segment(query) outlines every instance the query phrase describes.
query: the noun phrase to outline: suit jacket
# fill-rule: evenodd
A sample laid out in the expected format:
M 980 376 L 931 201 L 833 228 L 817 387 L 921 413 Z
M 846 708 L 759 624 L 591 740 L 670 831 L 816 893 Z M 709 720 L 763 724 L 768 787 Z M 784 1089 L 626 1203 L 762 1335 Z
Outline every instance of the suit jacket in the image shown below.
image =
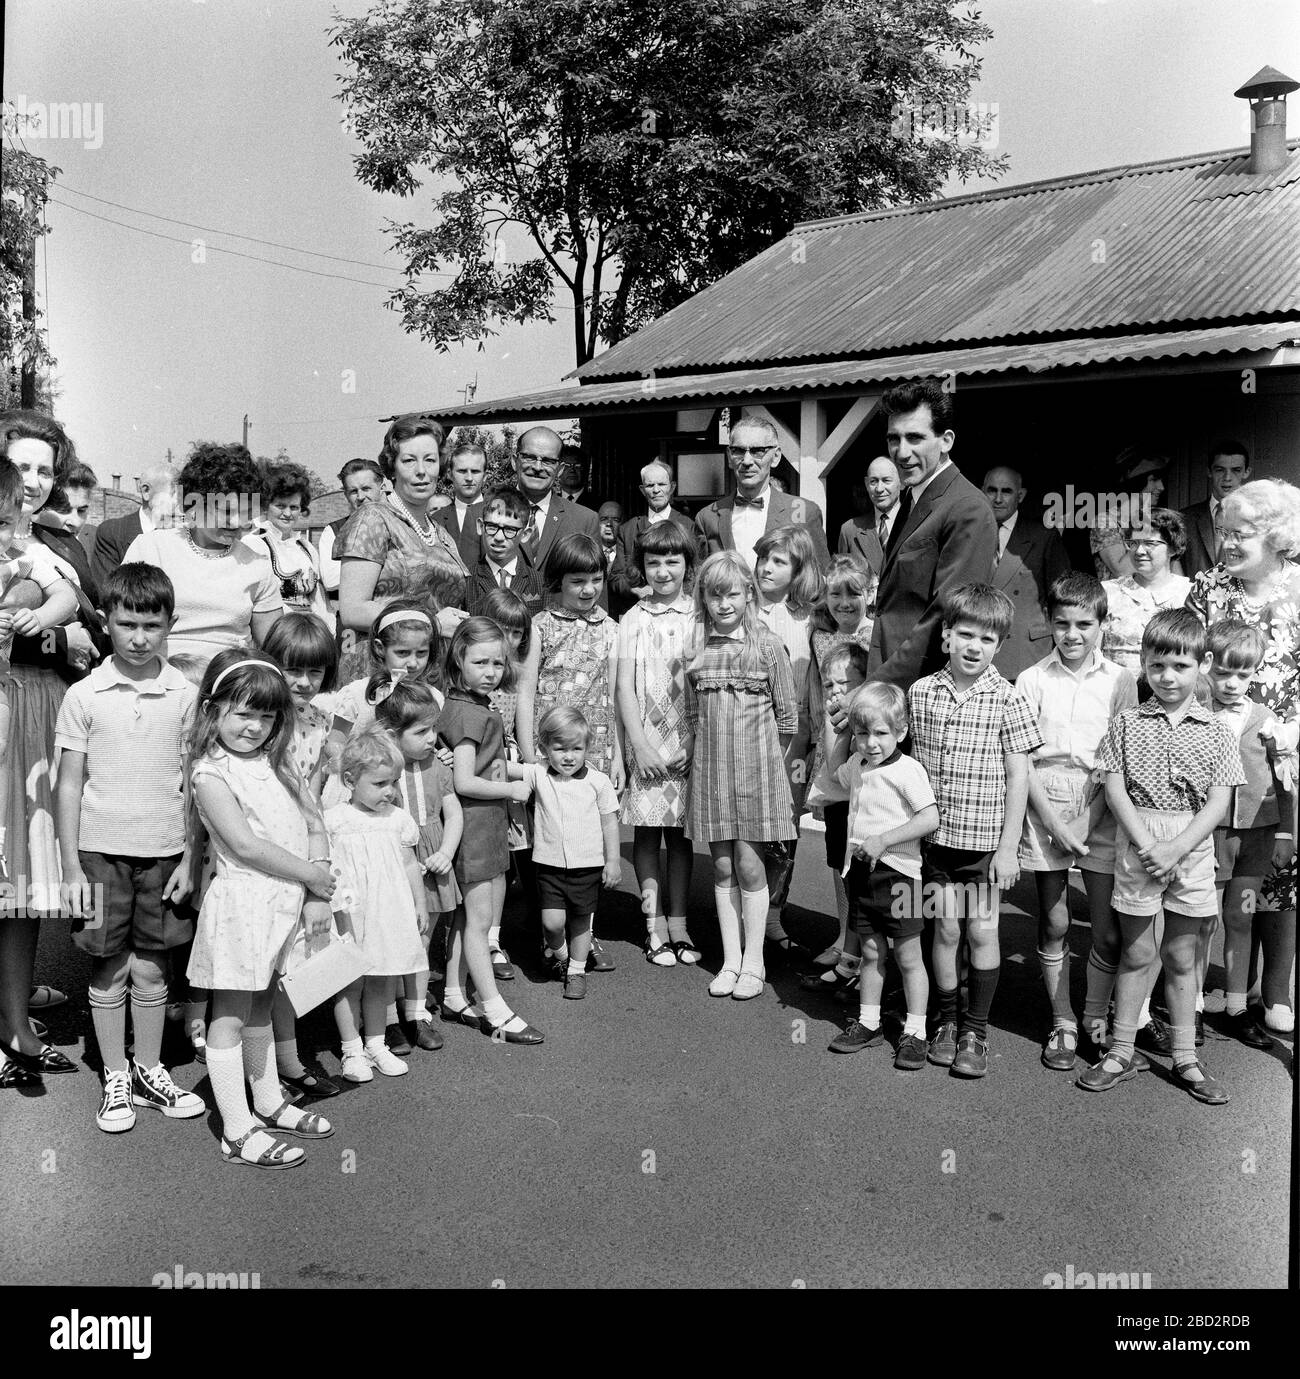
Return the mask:
M 942 647 L 943 598 L 955 587 L 966 582 L 990 582 L 997 550 L 996 522 L 985 496 L 950 462 L 895 521 L 881 572 L 869 658 L 869 678 L 909 688 L 918 678 L 941 668 L 947 662 Z
M 529 563 L 525 554 L 521 551 L 517 559 L 515 572 L 508 587 L 523 600 L 531 617 L 542 611 L 546 601 L 545 585 L 539 573 Z M 467 581 L 467 612 L 472 616 L 478 616 L 484 612 L 484 602 L 490 591 L 497 587 L 497 582 L 486 560 L 480 559 L 472 568 Z
M 1187 530 L 1187 546 L 1181 558 L 1183 575 L 1194 579 L 1197 574 L 1213 568 L 1216 563 L 1215 556 L 1217 541 L 1211 509 L 1210 499 L 1206 500 L 1181 511 Z
M 1053 580 L 1070 570 L 1070 562 L 1059 534 L 1045 528 L 1022 512 L 1009 538 L 1004 556 L 995 568 L 992 581 L 994 586 L 1009 597 L 1016 609 L 1012 629 L 994 659 L 995 666 L 1004 677 L 1013 683 L 1020 672 L 1049 654 L 1052 644 L 1046 604 L 1047 593 Z
M 468 506 L 463 530 L 458 524 L 455 502 L 434 512 L 431 517 L 456 539 L 462 560 L 471 572 L 482 558 L 477 523 L 482 516 L 484 503 L 481 499 Z
M 839 554 L 854 556 L 864 562 L 875 576 L 879 577 L 884 561 L 884 553 L 877 532 L 878 512 L 873 508 L 871 513 L 857 516 L 844 523 L 840 531 L 837 550 Z M 894 517 L 890 533 L 891 541 L 900 528 L 904 520 L 904 512 L 898 511 Z
M 134 539 L 143 532 L 139 509 L 124 516 L 105 520 L 97 527 L 89 561 L 91 579 L 97 589 L 101 587 L 108 576 L 123 563 L 125 553 Z
M 633 589 L 645 586 L 645 576 L 636 555 L 636 542 L 649 527 L 648 517 L 642 514 L 622 524 L 619 530 L 619 551 L 610 578 L 611 591 L 620 598 L 634 602 Z M 687 515 L 669 508 L 669 519 L 696 543 L 698 560 L 700 542 L 699 533 L 693 520 Z
M 815 502 L 770 489 L 765 533 L 784 525 L 795 524 L 804 526 L 812 539 L 819 566 L 824 572 L 829 563 L 830 557 L 821 510 Z M 706 555 L 722 550 L 735 550 L 732 533 L 732 516 L 735 506 L 734 495 L 727 495 L 706 506 L 695 518 Z

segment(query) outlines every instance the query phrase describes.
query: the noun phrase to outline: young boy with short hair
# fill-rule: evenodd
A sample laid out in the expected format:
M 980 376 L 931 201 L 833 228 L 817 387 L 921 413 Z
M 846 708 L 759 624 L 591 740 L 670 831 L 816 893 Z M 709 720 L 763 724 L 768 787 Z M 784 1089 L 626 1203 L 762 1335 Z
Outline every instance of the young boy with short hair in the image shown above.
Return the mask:
M 1278 719 L 1267 707 L 1248 698 L 1248 692 L 1266 653 L 1265 639 L 1257 629 L 1240 620 L 1222 620 L 1208 627 L 1207 644 L 1212 663 L 1208 676 L 1214 716 L 1230 727 L 1238 740 L 1245 783 L 1235 788 L 1224 824 L 1214 831 L 1214 841 L 1219 883 L 1223 887 L 1224 957 L 1226 1006 L 1220 1023 L 1225 1032 L 1249 1046 L 1269 1050 L 1274 1041 L 1247 1008 L 1254 903 L 1271 868 L 1286 865 L 1294 851 L 1291 797 L 1277 771 L 1273 732 Z M 1202 927 L 1198 949 L 1198 989 L 1204 982 L 1214 924 L 1208 921 Z
M 95 1123 L 109 1134 L 131 1130 L 137 1106 L 154 1107 L 170 1118 L 193 1118 L 207 1110 L 201 1098 L 176 1086 L 160 1060 L 167 999 L 167 953 L 192 938 L 194 923 L 176 910 L 191 888 L 192 855 L 187 845 L 184 773 L 185 745 L 198 696 L 193 684 L 161 657 L 174 617 L 174 589 L 166 573 L 148 564 L 124 563 L 106 579 L 101 599 L 113 648 L 110 658 L 68 689 L 58 716 L 54 745 L 60 750 L 55 806 L 66 903 L 74 917 L 73 942 L 92 958 L 89 998 L 105 1075 L 104 1093 Z M 128 985 L 135 1042 L 134 1058 L 128 1066 L 125 1043 Z
M 1027 801 L 1028 754 L 1043 743 L 1035 718 L 1024 700 L 993 666 L 993 659 L 1011 628 L 1015 608 L 1006 595 L 986 584 L 969 583 L 957 587 L 946 597 L 943 624 L 948 666 L 915 682 L 907 694 L 916 754 L 931 780 L 939 806 L 940 826 L 923 847 L 923 892 L 937 901 L 933 946 L 933 973 L 938 1007 L 937 1024 L 926 1057 L 962 1077 L 984 1077 L 988 1070 L 988 1017 L 1000 972 L 999 917 L 1001 892 L 1009 889 L 1019 876 L 1018 848 Z M 964 927 L 970 947 L 966 1010 L 959 1012 L 958 953 Z
M 1133 673 L 1102 656 L 1099 646 L 1108 600 L 1101 582 L 1083 572 L 1069 572 L 1053 581 L 1046 600 L 1055 650 L 1019 675 L 1016 687 L 1036 718 L 1044 743 L 1030 755 L 1029 798 L 1020 850 L 1021 867 L 1034 874 L 1038 903 L 1038 958 L 1051 1009 L 1051 1028 L 1040 1057 L 1045 1068 L 1072 1072 L 1077 1051 L 1091 1064 L 1101 1054 L 1119 954 L 1119 930 L 1110 904 L 1114 878 L 1115 824 L 1095 769 L 1098 749 L 1114 718 L 1139 702 Z M 1084 1020 L 1086 1043 L 1082 1050 L 1070 996 L 1069 871 L 1076 865 L 1081 871 L 1089 904 L 1091 935 Z
M 1115 991 L 1114 1040 L 1106 1056 L 1079 1076 L 1076 1084 L 1089 1091 L 1105 1091 L 1142 1069 L 1134 1054 L 1139 1016 L 1154 955 L 1154 920 L 1163 907 L 1165 919 L 1160 955 L 1170 1013 L 1174 1079 L 1196 1099 L 1211 1106 L 1227 1103 L 1229 1094 L 1195 1057 L 1198 932 L 1217 912 L 1212 834 L 1227 814 L 1234 787 L 1245 781 L 1235 732 L 1195 699 L 1196 680 L 1211 667 L 1205 625 L 1188 609 L 1159 610 L 1145 627 L 1141 647 L 1142 670 L 1153 697 L 1115 719 L 1098 752 L 1098 764 L 1106 773 L 1105 795 L 1117 822 L 1114 904 L 1121 928 L 1121 956 Z
M 471 616 L 481 615 L 487 596 L 493 588 L 503 587 L 518 595 L 526 606 L 531 617 L 542 611 L 546 596 L 545 584 L 521 544 L 527 531 L 531 512 L 530 506 L 521 493 L 512 488 L 501 488 L 491 493 L 484 501 L 478 524 L 483 554 L 468 580 L 468 611 Z

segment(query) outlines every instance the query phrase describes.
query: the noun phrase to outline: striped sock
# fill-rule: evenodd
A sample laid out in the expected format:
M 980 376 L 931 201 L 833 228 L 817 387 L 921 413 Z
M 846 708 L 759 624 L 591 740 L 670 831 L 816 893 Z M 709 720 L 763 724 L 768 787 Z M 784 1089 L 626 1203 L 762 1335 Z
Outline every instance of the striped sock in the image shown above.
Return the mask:
M 1054 1028 L 1078 1029 L 1069 997 L 1069 977 L 1070 951 L 1066 948 L 1058 953 L 1049 953 L 1039 950 L 1038 956 L 1044 981 L 1052 1011 Z
M 1116 976 L 1116 965 L 1106 963 L 1093 948 L 1089 954 L 1086 970 L 1086 995 L 1084 1009 L 1084 1022 L 1094 1042 L 1099 1043 L 1104 1039 L 1106 1024 Z

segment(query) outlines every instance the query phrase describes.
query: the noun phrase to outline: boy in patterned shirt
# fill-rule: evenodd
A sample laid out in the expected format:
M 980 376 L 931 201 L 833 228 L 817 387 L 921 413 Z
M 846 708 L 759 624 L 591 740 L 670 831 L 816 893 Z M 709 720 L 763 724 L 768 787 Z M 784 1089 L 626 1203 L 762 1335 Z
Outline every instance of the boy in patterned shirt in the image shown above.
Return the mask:
M 1035 717 L 1025 701 L 991 664 L 1011 628 L 1015 608 L 1005 595 L 986 584 L 959 585 L 945 600 L 944 643 L 950 660 L 942 671 L 919 679 L 907 693 L 916 756 L 930 777 L 939 807 L 940 827 L 923 845 L 922 872 L 926 914 L 934 914 L 933 967 L 938 1011 L 937 1026 L 926 1053 L 929 1061 L 963 1077 L 984 1077 L 988 1069 L 988 1018 L 1000 971 L 999 921 L 1000 895 L 1019 878 L 1018 847 L 1027 802 L 1028 754 L 1043 743 Z M 958 957 L 964 922 L 970 955 L 967 1004 L 959 1016 Z
M 1236 733 L 1194 698 L 1198 677 L 1212 668 L 1205 626 L 1190 609 L 1160 610 L 1146 626 L 1141 645 L 1142 668 L 1153 698 L 1115 718 L 1098 752 L 1098 766 L 1106 772 L 1105 795 L 1117 822 L 1114 904 L 1121 926 L 1121 956 L 1115 991 L 1114 1042 L 1104 1058 L 1078 1078 L 1077 1086 L 1103 1092 L 1142 1069 L 1135 1057 L 1135 1037 L 1149 969 L 1155 957 L 1154 920 L 1163 907 L 1165 919 L 1160 954 L 1171 1021 L 1174 1077 L 1196 1099 L 1211 1106 L 1227 1103 L 1229 1094 L 1196 1058 L 1197 937 L 1202 923 L 1217 913 L 1213 830 L 1225 820 L 1235 786 L 1245 782 Z

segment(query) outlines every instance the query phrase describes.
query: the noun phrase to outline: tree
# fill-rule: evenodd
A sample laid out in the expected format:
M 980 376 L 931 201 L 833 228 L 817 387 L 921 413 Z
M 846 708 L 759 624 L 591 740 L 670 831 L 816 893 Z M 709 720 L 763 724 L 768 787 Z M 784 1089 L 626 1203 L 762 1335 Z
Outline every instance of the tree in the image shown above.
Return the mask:
M 36 372 L 38 407 L 53 401 L 50 371 L 56 361 L 50 353 L 39 321 L 43 314 L 35 307 L 34 292 L 29 314 L 24 309 L 24 295 L 29 265 L 34 264 L 35 242 L 49 231 L 42 216 L 50 185 L 61 170 L 14 144 L 21 141 L 21 118 L 11 109 L 5 109 L 1 122 L 9 143 L 0 162 L 0 353 L 6 375 L 2 391 L 6 406 L 20 404 L 20 377 L 25 368 Z
M 490 336 L 501 323 L 551 318 L 553 294 L 566 295 L 578 364 L 684 300 L 786 234 L 794 222 L 934 197 L 949 174 L 965 179 L 1000 172 L 1004 164 L 970 137 L 969 94 L 980 65 L 974 49 L 992 34 L 974 11 L 959 12 L 950 0 L 452 0 L 382 0 L 362 18 L 336 17 L 330 40 L 342 53 L 341 99 L 364 150 L 355 160 L 358 179 L 374 189 L 412 196 L 429 179 L 433 225 L 387 222 L 396 247 L 406 260 L 407 283 L 389 297 L 407 329 L 441 349 Z M 529 246 L 532 256 L 511 260 L 504 231 Z M 439 272 L 452 281 L 429 289 L 420 277 Z M 908 118 L 913 110 L 940 115 L 925 122 Z

